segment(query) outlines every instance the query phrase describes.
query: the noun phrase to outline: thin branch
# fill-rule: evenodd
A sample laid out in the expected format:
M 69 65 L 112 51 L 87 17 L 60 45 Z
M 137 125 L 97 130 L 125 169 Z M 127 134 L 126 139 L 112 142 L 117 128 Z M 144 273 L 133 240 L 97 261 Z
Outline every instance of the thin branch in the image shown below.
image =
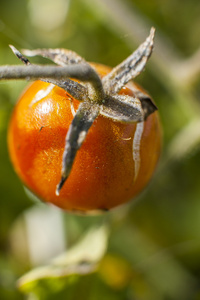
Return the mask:
M 71 77 L 75 78 L 82 81 L 90 81 L 94 82 L 97 77 L 95 73 L 94 77 L 93 74 L 95 72 L 91 72 L 91 69 L 87 66 L 89 65 L 82 64 L 78 64 L 80 65 L 72 65 L 64 67 L 55 66 L 51 65 L 43 65 L 17 66 L 19 65 L 13 66 L 1 66 L 0 69 L 0 80 L 19 79 L 26 79 L 30 80 L 31 79 L 46 78 L 61 79 Z
M 101 79 L 93 68 L 89 64 L 82 63 L 78 64 L 70 65 L 64 67 L 56 66 L 43 65 L 43 66 L 38 65 L 18 66 L 0 66 L 0 80 L 21 79 L 31 80 L 44 79 L 44 80 L 48 78 L 51 79 L 61 79 L 72 78 L 77 79 L 84 82 L 90 82 L 96 92 L 96 96 L 94 100 L 100 101 L 104 98 L 104 94 Z
M 193 55 L 188 58 L 178 62 L 179 63 L 174 64 L 173 72 L 174 72 L 175 77 L 179 80 L 182 85 L 190 86 L 199 78 L 200 72 L 200 46 L 199 48 Z

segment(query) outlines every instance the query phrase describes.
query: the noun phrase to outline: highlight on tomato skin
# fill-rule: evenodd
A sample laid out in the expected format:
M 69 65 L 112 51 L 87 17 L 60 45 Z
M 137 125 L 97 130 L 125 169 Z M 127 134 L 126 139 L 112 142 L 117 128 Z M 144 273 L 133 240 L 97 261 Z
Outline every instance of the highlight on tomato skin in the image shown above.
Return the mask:
M 147 185 L 153 174 L 160 155 L 161 145 L 161 128 L 158 113 L 154 112 L 143 122 L 128 124 L 124 124 L 99 115 L 91 127 L 85 140 L 77 155 L 69 177 L 57 197 L 55 193 L 56 187 L 60 179 L 62 160 L 66 134 L 79 104 L 77 100 L 72 98 L 66 91 L 52 84 L 40 81 L 34 81 L 27 89 L 16 104 L 11 120 L 8 132 L 8 143 L 11 160 L 18 175 L 26 186 L 43 201 L 51 203 L 65 210 L 86 212 L 100 210 L 108 210 L 132 199 Z M 103 65 L 94 65 L 102 77 L 110 70 Z M 138 88 L 132 83 L 120 91 L 131 96 L 135 94 L 130 88 L 131 84 L 134 88 Z

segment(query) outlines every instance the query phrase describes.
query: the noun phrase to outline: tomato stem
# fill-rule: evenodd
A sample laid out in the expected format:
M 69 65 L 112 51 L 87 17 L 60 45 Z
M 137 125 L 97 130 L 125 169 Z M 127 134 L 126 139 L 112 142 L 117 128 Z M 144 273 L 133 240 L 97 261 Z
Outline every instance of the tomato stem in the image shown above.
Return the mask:
M 75 116 L 71 124 L 67 133 L 65 144 L 65 147 L 63 155 L 62 170 L 61 180 L 57 187 L 56 191 L 56 195 L 59 195 L 61 189 L 64 183 L 67 179 L 71 171 L 73 163 L 75 159 L 77 152 L 80 148 L 86 137 L 88 131 L 91 126 L 98 115 L 99 115 L 100 107 L 96 105 L 92 105 L 88 102 L 84 102 L 80 104 Z

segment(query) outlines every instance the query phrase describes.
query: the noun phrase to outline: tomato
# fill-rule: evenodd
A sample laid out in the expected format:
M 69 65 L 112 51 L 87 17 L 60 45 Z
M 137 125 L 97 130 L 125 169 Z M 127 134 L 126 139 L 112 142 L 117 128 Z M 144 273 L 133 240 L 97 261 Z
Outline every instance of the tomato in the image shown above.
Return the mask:
M 160 154 L 161 144 L 161 131 L 158 113 L 154 111 L 144 122 L 125 124 L 102 116 L 98 116 L 89 130 L 87 137 L 77 154 L 69 177 L 60 192 L 58 197 L 55 192 L 56 187 L 60 180 L 61 168 L 66 134 L 73 119 L 74 114 L 80 103 L 60 87 L 39 80 L 32 83 L 24 93 L 16 105 L 11 120 L 8 132 L 8 144 L 11 159 L 17 173 L 25 185 L 42 200 L 53 204 L 65 210 L 86 212 L 97 210 L 108 210 L 132 199 L 146 186 L 152 176 Z M 121 94 L 135 96 L 131 86 L 138 89 L 132 82 L 127 86 L 121 89 Z M 111 69 L 104 66 L 95 64 L 95 68 L 102 77 Z

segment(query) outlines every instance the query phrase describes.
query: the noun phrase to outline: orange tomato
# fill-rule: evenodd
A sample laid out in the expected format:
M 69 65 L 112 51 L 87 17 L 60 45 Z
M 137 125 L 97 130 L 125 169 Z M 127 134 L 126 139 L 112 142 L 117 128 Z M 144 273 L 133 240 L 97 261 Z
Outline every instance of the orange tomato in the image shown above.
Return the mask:
M 147 184 L 152 176 L 160 154 L 161 144 L 161 131 L 158 113 L 154 112 L 144 122 L 128 124 L 117 122 L 102 116 L 97 117 L 90 129 L 84 142 L 76 157 L 69 177 L 60 192 L 59 197 L 55 193 L 56 187 L 60 180 L 62 160 L 66 134 L 73 118 L 74 111 L 78 108 L 79 102 L 71 97 L 66 91 L 54 85 L 41 81 L 35 81 L 28 88 L 21 97 L 15 107 L 11 120 L 8 133 L 8 141 L 10 156 L 16 172 L 27 187 L 42 200 L 53 204 L 65 210 L 86 212 L 97 210 L 107 210 L 126 202 L 135 197 Z M 95 64 L 96 69 L 101 76 L 107 74 L 110 69 L 104 66 Z M 128 87 L 123 88 L 120 93 L 134 96 L 130 82 Z

